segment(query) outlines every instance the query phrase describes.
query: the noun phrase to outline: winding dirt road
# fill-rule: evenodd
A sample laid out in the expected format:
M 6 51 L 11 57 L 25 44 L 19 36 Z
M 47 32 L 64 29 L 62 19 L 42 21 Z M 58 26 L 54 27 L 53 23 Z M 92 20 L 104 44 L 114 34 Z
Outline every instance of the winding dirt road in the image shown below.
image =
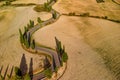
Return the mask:
M 55 71 L 55 67 L 60 67 L 61 66 L 60 63 L 59 57 L 56 51 L 49 49 L 45 48 L 35 45 L 35 50 L 39 52 L 43 52 L 45 55 L 49 55 L 51 57 L 52 61 L 51 68 L 53 72 Z M 55 11 L 57 16 L 56 18 L 57 19 L 51 18 L 50 19 L 45 21 L 42 23 L 40 24 L 42 25 L 38 24 L 36 25 L 27 32 L 27 35 L 31 34 L 29 35 L 32 36 L 34 32 L 41 28 L 43 27 L 41 26 L 46 26 L 48 24 L 55 22 L 60 16 L 60 14 L 56 11 L 53 9 L 51 11 L 52 15 Z M 33 80 L 39 80 L 45 77 L 44 73 L 42 72 L 33 76 Z M 55 4 L 55 1 L 54 1 L 50 3 L 49 6 L 51 6 Z

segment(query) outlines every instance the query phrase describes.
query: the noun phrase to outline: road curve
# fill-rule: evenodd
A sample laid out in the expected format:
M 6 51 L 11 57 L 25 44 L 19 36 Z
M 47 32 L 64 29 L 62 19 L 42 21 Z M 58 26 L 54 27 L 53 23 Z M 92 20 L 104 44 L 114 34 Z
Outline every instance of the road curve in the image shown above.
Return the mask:
M 60 63 L 59 57 L 57 52 L 53 50 L 45 48 L 35 45 L 35 50 L 38 52 L 42 52 L 46 55 L 49 55 L 51 58 L 52 59 L 51 68 L 53 72 L 55 71 L 55 67 L 60 67 L 61 66 Z M 45 26 L 54 22 L 58 19 L 59 19 L 60 15 L 59 12 L 58 12 L 53 9 L 51 11 L 52 15 L 55 11 L 57 16 L 56 19 L 52 18 L 49 19 L 45 21 L 40 24 L 35 25 L 34 27 L 28 30 L 27 35 L 28 36 L 29 34 L 32 38 L 33 33 L 44 26 Z M 31 80 L 40 80 L 45 77 L 44 73 L 42 72 L 40 73 L 39 73 L 35 75 L 33 75 L 33 79 Z M 55 4 L 55 1 L 54 1 L 50 3 L 49 6 L 51 6 Z

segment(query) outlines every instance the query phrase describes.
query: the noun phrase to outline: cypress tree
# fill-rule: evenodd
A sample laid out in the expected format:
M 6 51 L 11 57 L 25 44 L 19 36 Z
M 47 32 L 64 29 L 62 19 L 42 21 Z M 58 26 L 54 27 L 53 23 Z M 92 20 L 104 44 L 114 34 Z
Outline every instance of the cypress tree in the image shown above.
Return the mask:
M 30 47 L 31 42 L 31 38 L 30 33 L 29 31 L 27 38 L 29 45 Z
M 52 16 L 55 20 L 57 17 L 57 13 L 55 11 L 52 15 Z
M 22 34 L 22 33 L 21 29 L 19 29 L 20 37 Z
M 26 48 L 29 48 L 30 46 L 28 41 L 25 37 L 24 45 L 25 43 Z
M 42 21 L 40 17 L 38 17 L 37 20 L 38 23 L 41 23 Z
M 30 29 L 31 28 L 29 24 L 27 24 L 28 29 Z
M 34 27 L 34 21 L 30 20 L 30 28 Z
M 34 49 L 35 47 L 35 40 L 33 40 L 31 44 L 31 48 Z
M 47 3 L 44 3 L 44 8 L 47 9 L 47 5 L 48 7 Z

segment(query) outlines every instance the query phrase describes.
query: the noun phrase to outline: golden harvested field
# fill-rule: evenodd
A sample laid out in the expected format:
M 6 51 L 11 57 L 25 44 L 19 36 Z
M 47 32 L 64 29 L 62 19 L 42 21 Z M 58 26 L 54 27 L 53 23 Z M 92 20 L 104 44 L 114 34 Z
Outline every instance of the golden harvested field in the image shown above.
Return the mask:
M 46 26 L 40 29 L 34 33 L 33 38 L 34 38 L 36 42 L 49 47 L 55 48 L 55 42 L 54 38 L 55 36 L 64 44 L 69 57 L 67 64 L 67 69 L 65 73 L 60 80 L 120 80 L 120 23 L 118 23 L 110 21 L 103 19 L 98 19 L 89 17 L 71 16 L 66 16 L 61 14 L 65 13 L 67 14 L 73 12 L 77 14 L 89 13 L 92 16 L 107 16 L 108 19 L 119 20 L 120 22 L 120 5 L 119 5 L 115 3 L 111 0 L 103 0 L 106 2 L 101 3 L 97 3 L 96 0 L 58 0 L 58 1 L 53 7 L 56 11 L 60 12 L 61 15 L 59 19 L 54 23 Z M 28 23 L 30 19 L 35 21 L 37 24 L 36 20 L 38 16 L 43 20 L 47 20 L 47 19 L 51 18 L 51 14 L 46 12 L 38 13 L 33 10 L 33 6 L 29 6 L 27 7 L 16 7 L 18 8 L 11 7 L 7 8 L 9 7 L 0 8 L 0 66 L 4 65 L 6 67 L 9 63 L 11 66 L 14 65 L 19 66 L 21 57 L 22 57 L 23 53 L 25 53 L 27 61 L 28 66 L 29 64 L 30 59 L 32 56 L 35 63 L 34 64 L 34 69 L 37 69 L 40 65 L 42 61 L 44 58 L 41 54 L 41 56 L 30 54 L 23 49 L 20 44 L 19 40 L 19 36 L 18 29 L 23 27 Z M 20 0 L 13 2 L 14 3 L 39 3 L 43 4 L 47 0 Z
M 33 62 L 34 66 L 33 64 L 34 69 L 38 69 L 41 64 L 42 66 L 42 61 L 44 58 L 44 56 L 43 55 L 39 56 L 37 55 L 31 54 L 23 49 L 21 46 L 19 39 L 19 29 L 20 27 L 23 31 L 25 25 L 27 25 L 27 23 L 28 23 L 30 19 L 35 21 L 35 25 L 37 22 L 37 17 L 41 17 L 42 20 L 46 20 L 50 18 L 52 14 L 45 12 L 38 13 L 33 10 L 33 6 L 30 6 L 26 7 L 16 7 L 18 8 L 12 7 L 8 7 L 0 8 L 0 69 L 2 65 L 3 66 L 3 70 L 5 70 L 8 64 L 10 66 L 9 70 L 11 70 L 12 66 L 19 66 L 21 61 L 22 56 L 24 53 L 26 58 L 27 64 L 29 67 L 30 59 L 31 58 L 33 58 Z M 1 72 L 4 73 L 4 71 Z
M 55 35 L 56 36 L 61 40 L 63 44 L 65 44 L 69 57 L 67 70 L 65 74 L 61 79 L 62 80 L 71 80 L 69 79 L 78 80 L 120 80 L 120 32 L 120 23 L 116 23 L 111 21 L 100 19 L 91 18 L 85 17 L 77 17 L 61 16 L 61 18 L 55 23 L 51 25 L 47 26 L 42 29 L 37 31 L 34 35 L 34 37 L 38 43 L 39 43 L 53 47 L 55 46 L 54 39 Z M 109 19 L 120 20 L 120 15 L 119 17 L 120 11 L 120 5 L 116 4 L 110 0 L 105 0 L 105 2 L 103 3 L 98 3 L 94 0 L 88 1 L 90 0 L 60 0 L 52 7 L 56 10 L 61 13 L 61 14 L 66 13 L 74 12 L 78 14 L 89 12 L 91 14 L 89 15 L 98 16 L 108 16 Z

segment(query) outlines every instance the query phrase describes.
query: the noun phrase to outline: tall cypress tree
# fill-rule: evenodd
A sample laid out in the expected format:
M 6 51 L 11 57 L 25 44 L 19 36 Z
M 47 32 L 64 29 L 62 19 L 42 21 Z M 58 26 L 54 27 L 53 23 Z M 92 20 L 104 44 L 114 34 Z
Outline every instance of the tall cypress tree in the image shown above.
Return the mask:
M 52 15 L 52 16 L 55 20 L 57 17 L 57 13 L 55 11 Z
M 42 21 L 40 17 L 38 17 L 37 20 L 38 23 L 41 23 Z
M 34 21 L 30 20 L 30 28 L 34 27 Z
M 35 40 L 32 40 L 31 47 L 33 50 L 35 47 Z

